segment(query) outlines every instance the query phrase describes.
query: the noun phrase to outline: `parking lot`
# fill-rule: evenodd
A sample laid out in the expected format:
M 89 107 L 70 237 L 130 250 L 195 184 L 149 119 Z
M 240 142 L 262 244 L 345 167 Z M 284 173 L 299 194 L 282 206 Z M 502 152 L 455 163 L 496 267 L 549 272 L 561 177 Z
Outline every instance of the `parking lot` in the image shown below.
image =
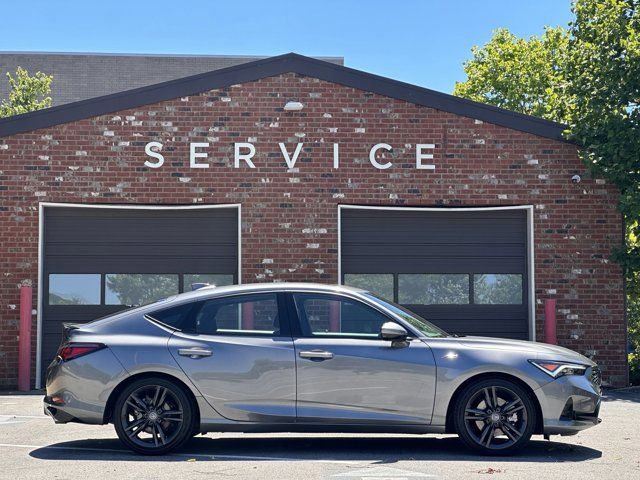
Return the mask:
M 592 478 L 621 479 L 640 478 L 640 388 L 608 393 L 601 411 L 603 423 L 574 437 L 553 437 L 549 442 L 536 437 L 521 455 L 507 458 L 478 457 L 469 454 L 454 435 L 383 435 L 211 434 L 196 437 L 178 453 L 163 457 L 143 457 L 126 451 L 118 441 L 112 426 L 56 425 L 42 414 L 41 394 L 23 395 L 10 394 L 0 395 L 0 478 L 14 479 L 101 478 L 135 479 L 194 478 L 326 479 L 479 478 L 491 475 L 506 479 L 555 479 Z

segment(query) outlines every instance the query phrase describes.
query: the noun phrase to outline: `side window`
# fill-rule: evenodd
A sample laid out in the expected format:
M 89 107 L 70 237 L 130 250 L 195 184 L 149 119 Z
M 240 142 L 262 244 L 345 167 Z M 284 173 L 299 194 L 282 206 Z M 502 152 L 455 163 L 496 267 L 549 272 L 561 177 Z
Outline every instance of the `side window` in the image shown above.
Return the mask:
M 294 297 L 295 303 L 303 334 L 307 336 L 317 337 L 328 336 L 332 337 L 339 336 L 365 338 L 378 338 L 382 324 L 391 320 L 386 315 L 356 300 L 332 295 L 297 293 Z
M 255 335 L 276 336 L 280 335 L 280 321 L 276 294 L 257 294 L 255 295 L 243 295 L 206 301 L 197 314 L 195 320 L 195 333 L 211 335 Z
M 196 309 L 198 304 L 192 302 L 168 308 L 150 313 L 148 317 L 168 326 L 179 330 L 185 327 L 187 321 L 190 314 Z

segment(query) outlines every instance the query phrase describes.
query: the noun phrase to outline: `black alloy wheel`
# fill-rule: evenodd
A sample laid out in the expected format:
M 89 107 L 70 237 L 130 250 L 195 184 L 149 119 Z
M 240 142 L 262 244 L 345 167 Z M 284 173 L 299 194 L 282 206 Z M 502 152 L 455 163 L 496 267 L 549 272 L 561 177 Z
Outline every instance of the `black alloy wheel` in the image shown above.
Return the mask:
M 191 437 L 194 429 L 193 420 L 193 408 L 189 399 L 181 387 L 167 380 L 159 378 L 146 378 L 133 383 L 123 390 L 117 401 L 114 412 L 114 425 L 119 438 L 130 449 L 138 453 L 153 455 L 164 454 L 180 446 Z
M 455 428 L 462 441 L 469 447 L 478 452 L 490 455 L 507 455 L 513 453 L 523 447 L 529 440 L 534 430 L 536 423 L 536 410 L 530 394 L 514 382 L 502 379 L 489 379 L 472 383 L 463 390 L 458 398 L 454 413 Z

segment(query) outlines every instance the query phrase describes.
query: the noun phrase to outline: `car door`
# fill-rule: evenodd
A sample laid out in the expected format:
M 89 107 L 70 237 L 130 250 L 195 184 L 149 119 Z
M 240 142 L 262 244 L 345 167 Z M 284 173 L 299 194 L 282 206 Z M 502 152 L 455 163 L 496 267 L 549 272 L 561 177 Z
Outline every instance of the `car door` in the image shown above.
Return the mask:
M 204 397 L 216 411 L 226 418 L 239 421 L 266 422 L 295 422 L 295 354 L 288 321 L 281 308 L 284 301 L 283 294 L 273 293 L 256 293 L 211 299 L 203 302 L 192 315 L 191 327 L 175 333 L 170 339 L 168 345 L 173 356 Z
M 391 319 L 387 315 L 355 298 L 339 295 L 310 292 L 293 292 L 288 297 L 291 314 L 297 321 L 294 341 L 297 365 L 297 417 L 299 422 L 418 424 L 430 424 L 433 408 L 436 375 L 434 356 L 429 347 L 419 339 L 410 339 L 406 342 L 393 342 L 379 338 L 380 326 Z

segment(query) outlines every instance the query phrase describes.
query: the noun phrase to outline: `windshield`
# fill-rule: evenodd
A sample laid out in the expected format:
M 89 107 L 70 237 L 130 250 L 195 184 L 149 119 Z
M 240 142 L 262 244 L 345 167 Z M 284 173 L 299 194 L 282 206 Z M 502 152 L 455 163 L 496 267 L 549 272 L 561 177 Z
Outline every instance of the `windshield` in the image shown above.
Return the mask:
M 388 301 L 368 292 L 365 295 L 400 317 L 405 321 L 429 338 L 440 338 L 450 336 L 445 331 L 434 325 L 418 315 L 402 306 Z

